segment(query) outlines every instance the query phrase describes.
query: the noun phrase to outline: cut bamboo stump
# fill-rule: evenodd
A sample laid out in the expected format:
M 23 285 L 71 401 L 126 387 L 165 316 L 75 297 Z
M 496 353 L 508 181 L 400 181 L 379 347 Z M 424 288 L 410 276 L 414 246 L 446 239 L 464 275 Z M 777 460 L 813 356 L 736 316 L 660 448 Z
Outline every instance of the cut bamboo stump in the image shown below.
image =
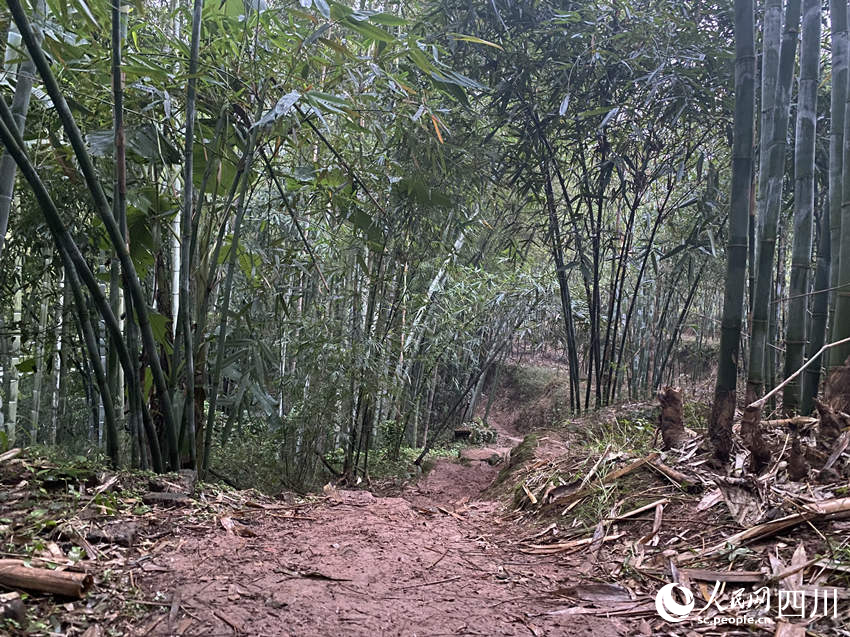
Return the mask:
M 49 593 L 66 597 L 79 599 L 83 597 L 93 584 L 92 575 L 85 573 L 53 570 L 45 568 L 26 566 L 22 560 L 2 559 L 0 563 L 0 586 L 7 588 L 19 589 L 31 591 Z

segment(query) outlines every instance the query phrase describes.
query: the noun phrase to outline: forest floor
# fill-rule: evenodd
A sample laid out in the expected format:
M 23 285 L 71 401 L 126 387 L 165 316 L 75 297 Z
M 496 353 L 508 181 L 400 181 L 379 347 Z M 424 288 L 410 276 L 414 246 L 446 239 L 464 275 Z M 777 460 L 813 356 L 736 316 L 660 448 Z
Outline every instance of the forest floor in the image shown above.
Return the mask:
M 137 634 L 160 635 L 242 634 L 253 635 L 590 635 L 601 637 L 636 634 L 627 621 L 557 614 L 565 604 L 553 591 L 578 583 L 579 558 L 529 555 L 519 552 L 516 544 L 529 530 L 506 519 L 500 497 L 486 492 L 500 469 L 486 462 L 493 452 L 506 454 L 510 448 L 497 446 L 467 455 L 482 458 L 456 462 L 440 459 L 426 477 L 395 495 L 377 496 L 366 490 L 348 491 L 326 488 L 326 498 L 277 515 L 264 510 L 238 517 L 250 537 L 225 533 L 221 527 L 179 533 L 168 548 L 157 553 L 140 585 L 148 596 L 180 597 L 179 612 L 170 616 L 168 607 L 144 619 Z M 514 442 L 514 435 L 499 442 Z
M 271 497 L 204 484 L 193 491 L 179 476 L 151 477 L 68 468 L 38 457 L 0 458 L 0 532 L 7 536 L 5 557 L 26 559 L 27 565 L 94 574 L 94 587 L 78 600 L 45 595 L 24 596 L 30 626 L 20 634 L 194 636 L 235 635 L 533 635 L 781 635 L 847 635 L 850 564 L 847 479 L 840 476 L 828 484 L 788 481 L 783 460 L 789 438 L 778 429 L 773 444 L 783 449 L 768 474 L 756 480 L 719 476 L 707 467 L 708 450 L 698 432 L 679 450 L 658 454 L 654 440 L 656 416 L 650 403 L 624 404 L 564 421 L 561 370 L 539 364 L 513 368 L 492 404 L 487 420 L 498 435 L 489 445 L 464 447 L 455 459 L 440 458 L 415 482 L 372 481 L 367 488 L 347 490 L 328 484 L 320 495 Z M 665 622 L 656 612 L 656 591 L 673 580 L 708 598 L 714 581 L 750 598 L 757 587 L 837 591 L 842 613 L 791 624 L 767 608 L 706 607 L 682 624 Z M 690 424 L 703 420 L 701 401 L 685 409 Z M 717 625 L 718 620 L 738 619 L 759 610 L 750 625 Z

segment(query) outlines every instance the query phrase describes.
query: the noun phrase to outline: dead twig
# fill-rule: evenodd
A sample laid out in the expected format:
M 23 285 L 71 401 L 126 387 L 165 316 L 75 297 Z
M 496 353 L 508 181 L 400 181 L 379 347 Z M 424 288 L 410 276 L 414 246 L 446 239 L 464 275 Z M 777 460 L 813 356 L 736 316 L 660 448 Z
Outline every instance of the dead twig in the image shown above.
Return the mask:
M 419 583 L 398 588 L 397 590 L 405 590 L 440 584 L 447 583 L 461 579 L 460 575 L 448 578 L 431 582 Z

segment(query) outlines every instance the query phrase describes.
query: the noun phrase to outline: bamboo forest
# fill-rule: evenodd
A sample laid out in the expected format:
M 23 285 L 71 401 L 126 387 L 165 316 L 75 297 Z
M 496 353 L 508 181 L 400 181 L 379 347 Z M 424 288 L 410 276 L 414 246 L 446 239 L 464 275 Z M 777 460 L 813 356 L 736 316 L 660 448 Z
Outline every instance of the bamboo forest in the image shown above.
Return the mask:
M 850 636 L 850 13 L 845 0 L 7 0 L 0 13 L 5 46 L 0 83 L 0 635 L 161 636 L 703 635 Z

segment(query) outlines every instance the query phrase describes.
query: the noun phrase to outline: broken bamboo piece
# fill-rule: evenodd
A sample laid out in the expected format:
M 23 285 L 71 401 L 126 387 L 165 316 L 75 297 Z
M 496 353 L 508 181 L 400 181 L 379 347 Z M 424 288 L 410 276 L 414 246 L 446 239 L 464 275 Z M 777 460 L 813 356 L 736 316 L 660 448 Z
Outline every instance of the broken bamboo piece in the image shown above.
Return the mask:
M 688 492 L 695 490 L 700 490 L 701 486 L 699 482 L 692 477 L 664 464 L 659 461 L 649 461 L 649 466 L 655 469 L 670 480 L 677 486 Z
M 789 383 L 797 377 L 810 365 L 817 360 L 828 349 L 850 342 L 850 337 L 826 344 L 811 357 L 796 371 L 785 379 L 773 389 L 759 399 L 749 404 L 747 408 L 757 408 L 760 414 L 763 407 L 768 400 L 775 395 Z
M 850 444 L 850 431 L 843 431 L 841 434 L 835 444 L 830 455 L 824 464 L 821 470 L 828 470 L 834 465 L 837 460 Z
M 537 499 L 532 492 L 531 492 L 524 482 L 521 486 L 531 504 L 534 505 L 538 503 Z
M 22 450 L 21 448 L 14 448 L 0 454 L 0 463 L 10 460 L 14 458 L 20 454 Z
M 27 566 L 23 560 L 3 559 L 0 562 L 0 586 L 9 588 L 48 593 L 78 599 L 82 598 L 93 584 L 93 578 L 89 573 L 63 571 Z
M 541 544 L 532 544 L 524 548 L 519 549 L 522 553 L 544 555 L 558 553 L 590 544 L 596 541 L 602 543 L 618 539 L 624 536 L 624 533 L 618 533 L 598 538 L 591 537 L 574 540 L 561 543 L 539 545 Z
M 807 504 L 803 507 L 803 511 L 753 526 L 729 537 L 715 545 L 700 551 L 681 555 L 679 561 L 681 563 L 710 556 L 722 552 L 728 548 L 733 547 L 767 537 L 803 522 L 827 519 L 850 511 L 850 497 L 844 497 Z
M 850 342 L 849 337 L 825 345 L 799 368 L 766 394 L 745 407 L 741 422 L 741 434 L 746 448 L 751 452 L 750 465 L 751 472 L 760 473 L 771 463 L 771 452 L 761 433 L 761 418 L 763 408 L 767 401 L 775 395 L 789 383 L 800 375 L 807 367 L 820 358 L 823 353 L 830 348 Z
M 798 427 L 814 424 L 818 422 L 818 418 L 797 415 L 792 417 L 777 419 L 763 420 L 761 424 L 773 427 L 776 426 L 781 426 L 794 425 Z
M 659 456 L 659 452 L 653 452 L 645 457 L 634 461 L 627 465 L 604 476 L 601 480 L 601 484 L 608 484 L 620 478 L 633 472 L 648 463 L 656 460 Z M 566 513 L 574 504 L 588 495 L 596 488 L 592 485 L 587 485 L 571 493 L 560 498 L 556 496 L 551 499 L 550 502 L 558 502 L 560 507 L 564 504 L 569 504 L 566 510 L 563 511 L 562 515 Z
M 644 512 L 651 509 L 655 509 L 657 505 L 665 505 L 669 503 L 669 498 L 663 498 L 631 510 L 616 517 L 606 518 L 610 521 L 615 522 L 624 520 Z

